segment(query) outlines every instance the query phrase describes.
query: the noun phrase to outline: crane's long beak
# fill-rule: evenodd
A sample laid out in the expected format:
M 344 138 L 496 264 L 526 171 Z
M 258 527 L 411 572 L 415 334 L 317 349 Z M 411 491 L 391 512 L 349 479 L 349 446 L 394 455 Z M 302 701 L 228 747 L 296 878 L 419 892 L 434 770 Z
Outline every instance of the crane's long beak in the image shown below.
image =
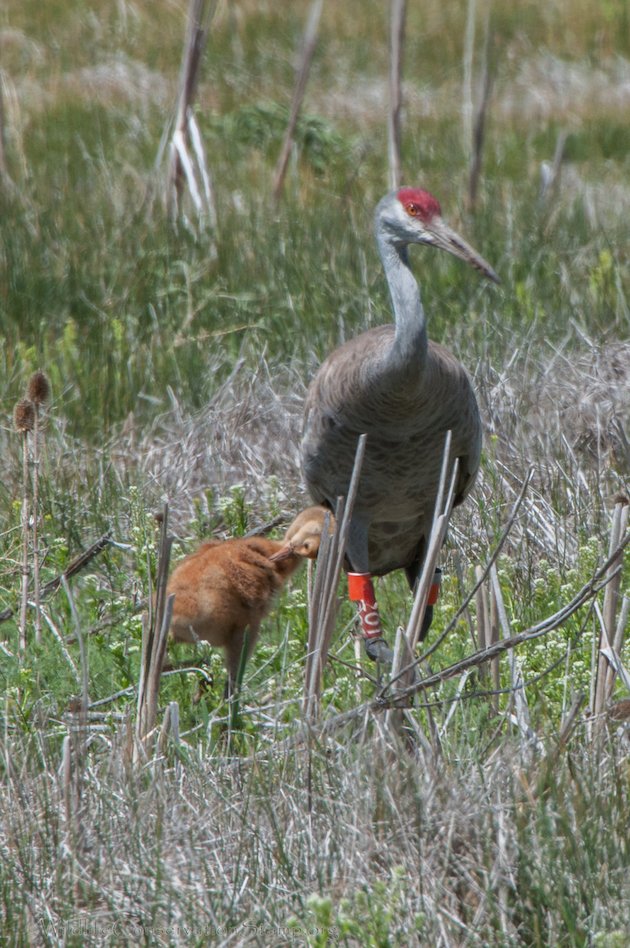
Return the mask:
M 430 236 L 432 245 L 440 249 L 444 250 L 465 261 L 495 283 L 499 284 L 500 280 L 493 268 L 461 237 L 438 216 L 435 216 L 427 227 L 427 231 Z

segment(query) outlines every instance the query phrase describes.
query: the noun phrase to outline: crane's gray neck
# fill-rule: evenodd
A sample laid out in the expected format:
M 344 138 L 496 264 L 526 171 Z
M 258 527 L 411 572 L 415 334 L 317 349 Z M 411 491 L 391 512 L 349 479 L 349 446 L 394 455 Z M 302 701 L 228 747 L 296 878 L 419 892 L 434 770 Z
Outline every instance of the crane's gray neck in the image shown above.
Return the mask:
M 410 269 L 406 245 L 398 243 L 377 234 L 377 243 L 389 288 L 395 319 L 395 340 L 386 358 L 389 369 L 401 375 L 408 382 L 414 377 L 420 378 L 426 359 L 428 343 L 425 315 L 422 307 L 419 286 Z

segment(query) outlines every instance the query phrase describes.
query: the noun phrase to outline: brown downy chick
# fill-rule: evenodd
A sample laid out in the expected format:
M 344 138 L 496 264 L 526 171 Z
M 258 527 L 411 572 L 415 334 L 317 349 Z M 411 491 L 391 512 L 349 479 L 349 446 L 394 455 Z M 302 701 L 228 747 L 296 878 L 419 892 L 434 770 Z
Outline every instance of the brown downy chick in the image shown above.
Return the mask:
M 205 641 L 224 649 L 228 675 L 227 692 L 231 693 L 234 688 L 247 634 L 245 661 L 249 658 L 256 642 L 262 620 L 269 612 L 275 595 L 305 557 L 316 558 L 327 512 L 324 508 L 312 507 L 299 515 L 289 528 L 282 542 L 259 537 L 242 538 L 206 542 L 195 552 L 186 557 L 175 567 L 167 586 L 166 595 L 175 594 L 170 631 L 174 641 L 185 642 Z

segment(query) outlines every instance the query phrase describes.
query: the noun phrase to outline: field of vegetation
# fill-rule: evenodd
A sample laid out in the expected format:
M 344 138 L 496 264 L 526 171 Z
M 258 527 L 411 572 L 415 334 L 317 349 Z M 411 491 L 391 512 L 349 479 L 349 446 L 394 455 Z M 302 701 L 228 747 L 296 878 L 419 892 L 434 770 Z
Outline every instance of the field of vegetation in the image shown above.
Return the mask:
M 0 922 L 3 943 L 19 945 L 517 945 L 621 947 L 630 943 L 630 682 L 622 635 L 628 616 L 628 568 L 605 586 L 608 554 L 626 539 L 630 465 L 630 5 L 627 0 L 408 2 L 404 56 L 402 160 L 404 183 L 427 188 L 440 199 L 444 217 L 480 251 L 502 278 L 497 288 L 453 258 L 416 247 L 411 254 L 433 338 L 449 346 L 471 373 L 484 419 L 484 454 L 477 488 L 453 516 L 442 560 L 445 580 L 427 646 L 449 632 L 420 668 L 427 680 L 406 720 L 416 746 L 410 751 L 375 707 L 374 666 L 356 676 L 352 608 L 344 586 L 321 698 L 323 728 L 299 742 L 308 618 L 306 569 L 283 589 L 245 674 L 238 727 L 226 740 L 223 657 L 215 650 L 169 645 L 168 663 L 196 665 L 162 677 L 157 724 L 176 706 L 180 720 L 145 759 L 133 751 L 143 623 L 155 581 L 162 510 L 167 503 L 174 561 L 204 538 L 235 536 L 266 525 L 274 537 L 308 501 L 298 465 L 303 396 L 318 364 L 339 343 L 392 316 L 372 233 L 372 209 L 388 188 L 389 5 L 370 0 L 324 3 L 314 57 L 281 197 L 273 198 L 274 173 L 290 112 L 301 40 L 311 3 L 218 2 L 201 68 L 194 110 L 212 180 L 216 217 L 199 215 L 187 192 L 175 216 L 168 205 L 168 159 L 187 15 L 186 1 L 5 0 L 0 13 L 0 617 Z M 439 675 L 476 652 L 486 605 L 504 638 L 545 627 L 491 668 L 476 664 Z M 379 580 L 379 602 L 390 640 L 413 604 L 403 576 Z M 477 198 L 470 201 L 470 171 L 485 75 L 490 78 Z M 603 628 L 617 635 L 619 673 L 615 679 L 599 653 Z M 490 580 L 462 607 L 502 539 Z M 36 406 L 24 424 L 24 395 Z M 50 382 L 38 394 L 37 370 Z

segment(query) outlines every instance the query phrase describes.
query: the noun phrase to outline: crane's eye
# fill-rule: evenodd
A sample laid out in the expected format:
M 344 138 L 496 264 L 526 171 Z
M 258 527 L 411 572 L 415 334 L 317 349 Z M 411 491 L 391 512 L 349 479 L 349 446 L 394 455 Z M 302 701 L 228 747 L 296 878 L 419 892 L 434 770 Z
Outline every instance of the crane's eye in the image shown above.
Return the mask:
M 420 208 L 418 204 L 410 202 L 405 207 L 406 211 L 409 215 L 413 217 L 418 216 L 420 212 Z

